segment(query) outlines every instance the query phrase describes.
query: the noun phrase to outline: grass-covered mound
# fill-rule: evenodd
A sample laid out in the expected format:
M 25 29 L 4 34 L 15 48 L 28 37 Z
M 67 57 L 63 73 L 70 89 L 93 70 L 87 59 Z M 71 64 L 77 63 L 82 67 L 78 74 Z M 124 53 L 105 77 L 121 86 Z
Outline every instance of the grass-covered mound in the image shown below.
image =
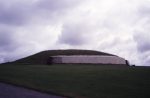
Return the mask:
M 23 86 L 32 88 L 37 89 L 42 91 L 59 93 L 62 94 L 70 96 L 74 98 L 150 98 L 150 68 L 148 67 L 137 67 L 109 66 L 100 66 L 94 65 L 96 66 L 86 65 L 75 66 L 67 65 L 44 66 L 39 65 L 35 66 L 31 65 L 26 66 L 14 65 L 1 65 L 0 68 L 0 81 L 4 81 L 12 83 L 19 85 L 23 85 Z
M 71 49 L 69 50 L 51 50 L 43 51 L 39 53 L 35 54 L 25 58 L 23 58 L 14 62 L 12 62 L 10 63 L 17 64 L 47 64 L 47 61 L 50 56 L 63 55 L 112 55 L 107 53 L 101 52 L 90 50 L 75 50 Z

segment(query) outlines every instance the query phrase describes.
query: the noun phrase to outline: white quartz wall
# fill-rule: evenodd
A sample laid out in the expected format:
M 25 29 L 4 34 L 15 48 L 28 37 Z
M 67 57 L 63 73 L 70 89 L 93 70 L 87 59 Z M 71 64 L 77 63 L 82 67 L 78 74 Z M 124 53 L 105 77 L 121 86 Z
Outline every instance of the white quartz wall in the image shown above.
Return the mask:
M 53 57 L 54 61 L 58 61 L 55 63 L 82 63 L 97 64 L 126 64 L 126 60 L 122 58 L 115 56 L 56 56 L 58 57 Z M 60 59 L 61 57 L 61 61 Z

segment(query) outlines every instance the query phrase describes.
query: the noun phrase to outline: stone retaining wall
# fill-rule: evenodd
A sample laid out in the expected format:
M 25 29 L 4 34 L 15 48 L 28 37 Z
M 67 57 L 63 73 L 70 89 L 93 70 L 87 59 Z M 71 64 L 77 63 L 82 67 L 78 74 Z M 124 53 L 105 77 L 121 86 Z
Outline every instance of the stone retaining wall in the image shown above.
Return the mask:
M 57 64 L 63 63 L 67 63 L 65 64 L 72 63 L 70 64 L 78 63 L 83 64 L 81 63 L 92 64 L 126 64 L 126 60 L 120 57 L 116 56 L 99 56 L 95 55 L 91 56 L 85 55 L 79 55 L 75 56 L 77 55 L 69 56 L 62 55 L 60 56 L 54 56 L 50 57 L 52 58 L 51 62 L 52 60 L 52 63 L 59 63 Z

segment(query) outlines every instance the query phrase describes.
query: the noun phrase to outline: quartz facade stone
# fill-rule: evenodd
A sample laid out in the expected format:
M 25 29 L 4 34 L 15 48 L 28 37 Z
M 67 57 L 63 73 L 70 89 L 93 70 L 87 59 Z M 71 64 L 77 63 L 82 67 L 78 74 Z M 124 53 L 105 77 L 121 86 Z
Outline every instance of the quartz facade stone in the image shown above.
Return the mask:
M 83 63 L 88 64 L 121 64 L 126 65 L 126 63 L 127 61 L 123 58 L 116 56 L 105 56 L 91 55 L 73 55 L 69 56 L 63 55 L 60 55 L 56 56 L 52 56 L 51 59 L 52 63 L 61 64 L 61 63 L 66 64 L 70 64 L 68 63 L 73 64 L 77 64 L 75 63 L 83 64 L 81 63 L 85 64 Z

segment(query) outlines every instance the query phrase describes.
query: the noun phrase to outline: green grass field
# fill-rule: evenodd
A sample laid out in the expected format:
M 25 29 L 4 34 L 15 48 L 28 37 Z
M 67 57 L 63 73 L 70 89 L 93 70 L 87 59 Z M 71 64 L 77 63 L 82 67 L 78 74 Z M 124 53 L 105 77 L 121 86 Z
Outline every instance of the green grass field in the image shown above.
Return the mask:
M 0 81 L 3 81 L 19 85 L 23 85 L 23 86 L 41 90 L 41 91 L 52 92 L 53 92 L 70 96 L 74 98 L 150 98 L 150 67 L 135 67 L 119 66 L 109 66 L 87 65 L 53 65 L 51 66 L 43 65 L 0 65 Z

